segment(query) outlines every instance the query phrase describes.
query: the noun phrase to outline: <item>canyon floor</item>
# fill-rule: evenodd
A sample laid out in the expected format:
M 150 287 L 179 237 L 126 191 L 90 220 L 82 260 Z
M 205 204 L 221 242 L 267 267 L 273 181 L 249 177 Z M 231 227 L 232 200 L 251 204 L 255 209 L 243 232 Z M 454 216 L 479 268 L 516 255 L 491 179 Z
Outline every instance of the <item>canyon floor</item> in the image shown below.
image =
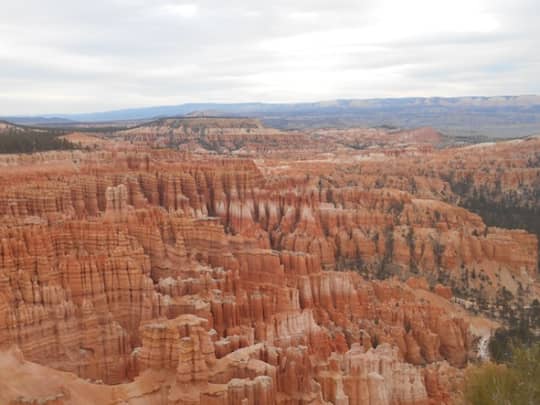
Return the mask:
M 0 155 L 0 404 L 103 404 L 268 405 L 430 405 L 459 403 L 465 368 L 485 357 L 485 341 L 493 330 L 519 316 L 540 297 L 537 236 L 540 232 L 540 136 L 478 144 L 459 143 L 429 127 L 407 130 L 378 128 L 320 129 L 286 131 L 265 127 L 256 119 L 195 117 L 162 119 L 123 130 L 70 133 L 62 138 L 79 146 L 78 150 Z

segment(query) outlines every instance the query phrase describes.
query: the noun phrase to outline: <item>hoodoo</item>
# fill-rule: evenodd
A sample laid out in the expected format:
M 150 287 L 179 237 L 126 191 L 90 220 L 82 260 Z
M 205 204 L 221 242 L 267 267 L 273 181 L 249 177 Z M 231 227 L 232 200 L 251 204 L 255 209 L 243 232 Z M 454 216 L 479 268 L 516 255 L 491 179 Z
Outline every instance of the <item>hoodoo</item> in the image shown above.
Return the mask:
M 531 207 L 540 169 L 531 159 L 540 151 L 538 138 L 492 145 L 435 149 L 442 137 L 430 128 L 397 132 L 361 129 L 287 133 L 265 127 L 258 121 L 239 119 L 191 118 L 167 119 L 100 137 L 93 149 L 0 156 L 0 402 L 11 404 L 235 404 L 241 405 L 276 404 L 420 405 L 451 404 L 459 397 L 466 365 L 477 357 L 478 341 L 497 325 L 503 291 L 507 308 L 537 299 L 538 242 L 535 233 L 491 226 L 476 208 L 478 199 L 496 208 L 510 194 L 518 206 Z M 167 141 L 169 149 L 155 149 Z

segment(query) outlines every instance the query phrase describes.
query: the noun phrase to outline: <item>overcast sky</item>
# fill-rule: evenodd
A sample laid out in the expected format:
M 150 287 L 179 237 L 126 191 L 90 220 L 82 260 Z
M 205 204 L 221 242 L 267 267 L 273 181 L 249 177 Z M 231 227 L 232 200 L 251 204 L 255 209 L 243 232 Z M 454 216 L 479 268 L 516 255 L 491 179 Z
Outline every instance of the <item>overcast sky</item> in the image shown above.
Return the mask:
M 211 101 L 222 102 L 262 101 L 273 102 L 313 101 L 340 98 L 540 94 L 540 32 L 538 0 L 391 0 L 276 0 L 261 2 L 253 0 L 208 0 L 191 2 L 178 0 L 8 0 L 2 2 L 0 17 L 0 115 L 21 114 L 87 112 L 132 107 Z

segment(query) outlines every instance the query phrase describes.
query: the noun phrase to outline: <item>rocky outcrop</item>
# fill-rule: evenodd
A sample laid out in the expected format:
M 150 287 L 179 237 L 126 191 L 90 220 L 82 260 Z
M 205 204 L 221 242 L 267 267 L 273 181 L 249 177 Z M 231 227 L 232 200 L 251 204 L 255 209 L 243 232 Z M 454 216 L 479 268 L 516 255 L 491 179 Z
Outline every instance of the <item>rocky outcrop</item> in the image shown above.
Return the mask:
M 366 352 L 361 346 L 354 344 L 349 351 L 340 357 L 336 356 L 332 357 L 329 370 L 321 372 L 322 387 L 325 399 L 334 404 L 340 403 L 357 404 L 429 404 L 429 399 L 420 370 L 399 361 L 397 350 L 386 344 L 379 345 L 376 349 L 370 349 Z
M 467 149 L 435 151 L 440 136 L 429 129 L 391 133 L 382 130 L 291 134 L 263 128 L 259 122 L 194 119 L 160 122 L 119 133 L 110 138 L 133 139 L 131 148 L 105 146 L 99 151 L 58 152 L 0 158 L 0 218 L 0 363 L 19 371 L 20 381 L 0 383 L 0 403 L 64 403 L 100 403 L 241 404 L 449 404 L 474 345 L 468 314 L 454 302 L 465 294 L 494 301 L 503 286 L 526 302 L 536 291 L 537 239 L 526 231 L 488 227 L 480 216 L 455 205 L 456 192 L 440 166 L 442 157 L 470 154 Z M 146 148 L 143 144 L 159 145 L 167 138 L 206 150 L 173 151 Z M 343 136 L 343 141 L 323 150 L 321 142 Z M 50 385 L 38 384 L 35 376 L 51 375 Z M 378 151 L 377 138 L 382 131 L 385 144 Z M 533 178 L 523 173 L 522 182 L 532 184 Z M 259 159 L 231 157 L 234 152 Z M 208 154 L 208 148 L 228 156 Z

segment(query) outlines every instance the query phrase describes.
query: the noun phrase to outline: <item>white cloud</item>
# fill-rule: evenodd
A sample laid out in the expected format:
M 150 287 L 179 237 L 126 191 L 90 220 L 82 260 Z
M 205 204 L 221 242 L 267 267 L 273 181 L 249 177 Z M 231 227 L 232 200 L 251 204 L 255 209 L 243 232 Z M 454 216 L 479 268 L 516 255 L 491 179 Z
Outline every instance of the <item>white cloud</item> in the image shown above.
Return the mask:
M 540 59 L 535 50 L 540 46 L 540 30 L 535 17 L 537 5 L 535 0 L 456 0 L 449 2 L 426 0 L 362 0 L 276 0 L 271 2 L 200 0 L 94 0 L 90 2 L 67 0 L 27 0 L 23 2 L 6 2 L 0 15 L 0 115 L 90 111 L 160 104 L 205 101 L 290 101 L 371 97 L 483 95 L 540 93 L 540 83 L 537 75 Z
M 175 17 L 177 16 L 185 18 L 191 18 L 195 17 L 198 13 L 198 6 L 195 4 L 189 3 L 191 4 L 177 4 L 171 3 L 169 4 L 165 4 L 158 7 L 158 15 L 162 16 L 171 17 Z

